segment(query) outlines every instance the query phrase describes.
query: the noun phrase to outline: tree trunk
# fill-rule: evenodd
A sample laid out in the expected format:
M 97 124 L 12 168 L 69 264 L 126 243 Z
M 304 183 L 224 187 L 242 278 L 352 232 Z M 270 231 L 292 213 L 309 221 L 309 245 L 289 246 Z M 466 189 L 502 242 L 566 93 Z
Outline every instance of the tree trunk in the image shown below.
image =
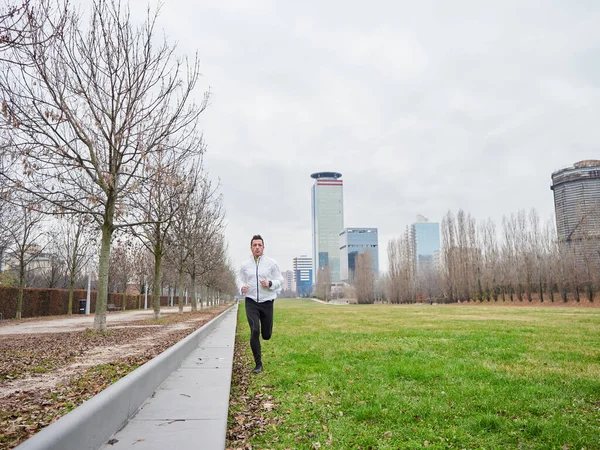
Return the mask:
M 157 244 L 154 251 L 155 261 L 154 274 L 152 299 L 154 314 L 154 319 L 160 319 L 161 317 L 160 307 L 161 289 L 161 268 L 162 258 L 161 256 L 162 252 L 161 245 Z
M 196 278 L 195 274 L 191 276 L 191 280 L 192 298 L 191 309 L 192 311 L 196 311 L 198 310 L 197 305 L 197 294 L 196 290 L 197 290 L 196 282 Z
M 99 261 L 99 268 L 98 283 L 94 324 L 94 331 L 106 331 L 106 313 L 108 294 L 108 271 L 110 255 L 110 249 L 112 234 L 112 229 L 110 225 L 106 223 L 102 226 L 102 234 L 101 247 Z
M 72 315 L 72 309 L 73 301 L 74 289 L 75 279 L 74 274 L 72 271 L 70 275 L 69 286 L 68 311 L 67 312 L 68 315 Z
M 178 309 L 180 314 L 183 313 L 184 303 L 184 293 L 185 295 L 184 286 L 184 271 L 182 267 L 179 271 L 179 286 L 178 305 Z
M 22 314 L 23 294 L 25 281 L 24 278 L 25 278 L 24 255 L 22 255 L 20 264 L 19 269 L 19 288 L 17 300 L 17 306 L 16 319 L 22 319 Z

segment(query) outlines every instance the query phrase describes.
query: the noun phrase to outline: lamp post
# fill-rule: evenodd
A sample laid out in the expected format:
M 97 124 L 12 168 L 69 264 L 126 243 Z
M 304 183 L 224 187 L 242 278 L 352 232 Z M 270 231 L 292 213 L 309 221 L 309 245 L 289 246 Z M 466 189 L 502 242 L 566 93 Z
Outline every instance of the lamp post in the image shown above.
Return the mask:
M 147 308 L 147 299 L 148 287 L 146 279 L 146 275 L 144 278 L 144 310 L 148 309 Z
M 90 300 L 91 280 L 91 269 L 88 274 L 88 284 L 87 289 L 86 302 L 85 313 L 86 315 L 90 314 Z

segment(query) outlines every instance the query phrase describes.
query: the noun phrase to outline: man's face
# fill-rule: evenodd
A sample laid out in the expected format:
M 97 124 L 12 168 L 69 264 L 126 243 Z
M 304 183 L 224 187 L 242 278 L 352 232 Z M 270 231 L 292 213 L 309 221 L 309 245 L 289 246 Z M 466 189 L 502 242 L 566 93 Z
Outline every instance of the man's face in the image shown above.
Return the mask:
M 256 258 L 262 256 L 264 249 L 263 241 L 258 239 L 257 240 L 253 240 L 251 244 L 251 249 L 254 257 Z

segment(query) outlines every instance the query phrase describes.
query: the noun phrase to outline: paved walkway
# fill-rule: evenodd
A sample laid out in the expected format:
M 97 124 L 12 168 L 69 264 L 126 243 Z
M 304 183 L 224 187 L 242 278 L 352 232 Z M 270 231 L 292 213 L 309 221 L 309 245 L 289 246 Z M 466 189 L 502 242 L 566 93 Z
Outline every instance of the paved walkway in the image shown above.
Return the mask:
M 50 318 L 43 316 L 18 321 L 14 320 L 9 321 L 5 320 L 0 321 L 0 335 L 19 334 L 29 334 L 52 333 L 78 331 L 93 328 L 94 320 L 94 313 L 86 315 L 73 314 L 72 316 L 55 316 Z M 113 327 L 122 322 L 126 322 L 151 319 L 154 315 L 154 310 L 152 308 L 144 310 L 132 310 L 106 313 L 106 319 L 107 325 Z M 161 306 L 161 315 L 179 314 L 178 306 L 170 307 Z M 186 305 L 183 311 L 190 311 L 192 306 Z
M 178 369 L 170 375 L 154 394 L 144 402 L 137 412 L 121 430 L 116 433 L 108 443 L 102 446 L 100 450 L 116 450 L 125 449 L 146 450 L 171 449 L 175 450 L 198 449 L 225 449 L 225 444 L 230 388 L 233 360 L 236 320 L 237 314 L 233 313 L 224 318 L 213 331 L 200 341 L 197 348 L 189 354 Z

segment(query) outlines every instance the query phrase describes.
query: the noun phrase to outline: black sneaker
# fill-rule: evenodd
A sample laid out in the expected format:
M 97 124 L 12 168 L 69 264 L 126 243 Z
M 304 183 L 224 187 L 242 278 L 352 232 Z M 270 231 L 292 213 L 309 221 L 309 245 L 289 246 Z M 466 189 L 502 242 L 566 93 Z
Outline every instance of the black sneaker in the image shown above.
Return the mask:
M 257 374 L 261 372 L 262 372 L 263 368 L 261 363 L 258 363 L 254 369 L 253 368 L 253 373 Z

